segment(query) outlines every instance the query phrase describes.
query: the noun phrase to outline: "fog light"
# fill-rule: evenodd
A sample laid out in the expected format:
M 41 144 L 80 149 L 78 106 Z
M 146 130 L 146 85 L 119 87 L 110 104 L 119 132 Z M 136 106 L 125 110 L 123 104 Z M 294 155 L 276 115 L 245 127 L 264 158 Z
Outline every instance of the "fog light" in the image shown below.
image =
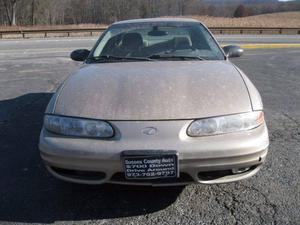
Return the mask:
M 250 170 L 250 167 L 246 167 L 248 168 L 238 168 L 232 169 L 232 173 L 235 174 L 240 174 L 246 172 Z

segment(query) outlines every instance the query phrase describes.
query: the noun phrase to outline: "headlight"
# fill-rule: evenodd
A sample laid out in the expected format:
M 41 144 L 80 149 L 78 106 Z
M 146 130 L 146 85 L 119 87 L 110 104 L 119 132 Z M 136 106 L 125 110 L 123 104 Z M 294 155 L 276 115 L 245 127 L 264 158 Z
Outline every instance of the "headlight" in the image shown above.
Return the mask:
M 51 115 L 45 115 L 44 120 L 44 126 L 48 131 L 53 132 L 59 134 L 70 136 L 84 137 L 101 138 L 109 138 L 114 135 L 114 131 L 110 124 L 104 121 L 93 120 L 76 118 L 59 116 Z
M 235 132 L 248 130 L 253 129 L 261 125 L 264 121 L 264 113 L 261 111 L 256 111 L 254 112 L 246 113 L 226 116 L 218 117 L 203 119 L 196 120 L 191 123 L 187 130 L 187 135 L 194 137 L 202 136 L 215 135 Z

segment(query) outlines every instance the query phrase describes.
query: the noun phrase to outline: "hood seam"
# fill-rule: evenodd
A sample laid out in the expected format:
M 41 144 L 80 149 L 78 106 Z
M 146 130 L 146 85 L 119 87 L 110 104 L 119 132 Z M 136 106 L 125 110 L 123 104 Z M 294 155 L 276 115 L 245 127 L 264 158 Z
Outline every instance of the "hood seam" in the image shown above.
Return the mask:
M 53 105 L 52 113 L 55 114 L 57 103 L 60 96 L 62 92 L 62 91 L 66 85 L 67 81 L 73 74 L 70 74 L 62 83 L 58 88 L 56 92 L 56 97 L 55 101 Z
M 253 104 L 250 93 L 249 89 L 246 83 L 242 73 L 241 72 L 241 71 L 237 66 L 232 63 L 232 64 L 239 74 L 242 79 L 245 86 L 246 87 L 249 98 L 249 99 L 251 106 L 252 112 L 254 109 Z

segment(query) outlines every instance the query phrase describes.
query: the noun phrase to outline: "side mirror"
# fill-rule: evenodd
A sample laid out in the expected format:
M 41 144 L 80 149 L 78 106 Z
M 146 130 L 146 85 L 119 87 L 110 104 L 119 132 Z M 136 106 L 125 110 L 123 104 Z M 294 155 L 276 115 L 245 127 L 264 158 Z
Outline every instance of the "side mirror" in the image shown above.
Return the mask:
M 80 49 L 73 51 L 70 56 L 72 60 L 77 61 L 83 61 L 89 56 L 90 52 L 89 50 L 83 49 Z
M 243 55 L 244 51 L 243 49 L 238 46 L 234 45 L 227 45 L 229 46 L 224 46 L 223 49 L 225 53 L 228 58 L 239 57 Z

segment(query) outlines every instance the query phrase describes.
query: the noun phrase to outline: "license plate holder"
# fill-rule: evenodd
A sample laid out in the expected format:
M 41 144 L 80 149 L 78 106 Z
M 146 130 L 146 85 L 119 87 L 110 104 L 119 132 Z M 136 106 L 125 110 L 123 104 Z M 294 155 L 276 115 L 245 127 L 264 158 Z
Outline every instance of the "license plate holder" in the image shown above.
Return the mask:
M 125 174 L 125 178 L 129 180 L 132 179 L 158 179 L 175 178 L 179 177 L 178 155 L 177 151 L 169 150 L 168 151 L 162 150 L 132 150 L 128 151 L 124 151 L 121 156 L 123 164 Z

